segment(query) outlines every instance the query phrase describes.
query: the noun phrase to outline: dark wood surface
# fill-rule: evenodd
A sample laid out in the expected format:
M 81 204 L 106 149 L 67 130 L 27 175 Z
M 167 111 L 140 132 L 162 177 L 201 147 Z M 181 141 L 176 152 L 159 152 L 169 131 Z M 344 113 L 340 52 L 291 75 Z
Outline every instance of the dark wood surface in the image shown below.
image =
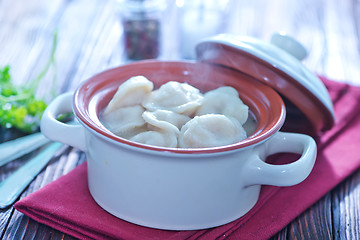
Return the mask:
M 54 32 L 58 30 L 58 43 L 56 55 L 56 69 L 52 68 L 45 77 L 38 95 L 44 94 L 51 84 L 53 73 L 57 75 L 57 88 L 59 93 L 74 90 L 80 82 L 105 69 L 124 63 L 123 57 L 122 30 L 115 0 L 35 0 L 31 1 L 21 0 L 0 0 L 0 67 L 10 63 L 12 77 L 19 84 L 24 84 L 37 76 L 49 57 Z M 265 0 L 234 0 L 228 15 L 229 19 L 223 31 L 243 35 L 248 35 L 268 40 L 273 32 L 284 30 L 299 40 L 309 50 L 309 54 L 303 63 L 314 72 L 335 80 L 360 85 L 360 0 L 308 0 L 298 1 L 276 0 L 269 1 Z M 360 171 L 356 171 L 339 185 L 272 238 L 274 239 L 360 239 Z M 30 219 L 17 211 L 12 207 L 0 210 L 0 239 L 73 239 L 72 237 Z M 19 198 L 23 198 L 61 176 L 67 173 L 86 159 L 85 154 L 74 148 L 64 148 L 32 182 Z M 169 1 L 164 30 L 162 59 L 179 59 L 178 48 L 179 43 L 176 25 L 176 9 L 173 1 Z M 31 156 L 26 156 L 0 168 L 0 181 L 6 178 L 18 167 L 28 160 Z

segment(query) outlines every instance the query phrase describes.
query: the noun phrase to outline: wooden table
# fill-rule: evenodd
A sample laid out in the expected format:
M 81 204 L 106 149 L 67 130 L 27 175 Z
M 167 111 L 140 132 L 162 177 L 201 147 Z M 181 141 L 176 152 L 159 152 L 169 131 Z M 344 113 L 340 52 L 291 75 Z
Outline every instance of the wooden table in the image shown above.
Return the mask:
M 18 84 L 22 84 L 36 77 L 49 57 L 54 31 L 58 30 L 58 43 L 56 55 L 57 74 L 57 88 L 59 93 L 75 89 L 80 82 L 98 72 L 124 63 L 123 56 L 124 49 L 121 41 L 122 31 L 115 0 L 49 0 L 0 0 L 0 67 L 10 63 L 12 76 Z M 304 64 L 314 72 L 339 81 L 360 85 L 360 0 L 308 0 L 298 1 L 276 0 L 269 1 L 265 0 L 234 0 L 228 15 L 229 19 L 223 31 L 243 35 L 248 35 L 268 40 L 273 32 L 284 30 L 296 38 L 310 51 Z M 356 172 L 292 222 L 272 239 L 360 239 L 360 170 Z M 13 207 L 0 210 L 0 239 L 72 239 L 72 237 L 34 221 L 16 211 Z M 50 162 L 22 194 L 20 198 L 24 197 L 70 171 L 86 159 L 85 154 L 74 148 L 66 148 Z M 175 24 L 177 15 L 174 1 L 169 1 L 169 7 L 165 14 L 164 49 L 161 59 L 178 59 L 178 41 Z M 27 160 L 27 156 L 0 168 L 0 180 L 4 179 Z M 42 90 L 46 90 L 50 83 L 55 69 L 51 69 L 45 77 Z

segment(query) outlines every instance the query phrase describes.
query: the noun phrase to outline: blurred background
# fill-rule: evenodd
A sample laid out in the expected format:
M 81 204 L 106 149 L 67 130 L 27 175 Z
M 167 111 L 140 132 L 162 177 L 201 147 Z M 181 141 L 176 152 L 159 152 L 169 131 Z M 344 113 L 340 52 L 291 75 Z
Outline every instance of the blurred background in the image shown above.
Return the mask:
M 194 59 L 194 45 L 203 38 L 220 33 L 227 33 L 252 36 L 268 41 L 274 32 L 283 31 L 294 37 L 308 49 L 308 56 L 303 63 L 314 72 L 336 80 L 356 83 L 360 79 L 359 60 L 359 0 L 306 0 L 298 1 L 276 0 L 109 0 L 38 0 L 34 1 L 14 0 L 0 0 L 0 44 L 1 48 L 0 65 L 10 64 L 13 77 L 19 84 L 28 81 L 38 75 L 50 54 L 54 31 L 58 31 L 57 51 L 55 55 L 57 83 L 60 92 L 76 88 L 79 82 L 105 69 L 139 59 L 154 58 L 170 60 L 187 59 Z M 46 77 L 51 78 L 53 73 L 49 71 Z

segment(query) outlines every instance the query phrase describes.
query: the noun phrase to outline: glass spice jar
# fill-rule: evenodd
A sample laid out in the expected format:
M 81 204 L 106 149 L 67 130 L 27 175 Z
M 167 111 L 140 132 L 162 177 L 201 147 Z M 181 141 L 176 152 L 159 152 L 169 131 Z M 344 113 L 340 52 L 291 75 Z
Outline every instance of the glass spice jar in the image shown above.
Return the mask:
M 165 2 L 162 0 L 118 0 L 119 4 L 124 37 L 123 38 L 126 58 L 129 60 L 136 60 L 157 58 L 160 54 L 161 34 L 161 21 L 162 13 L 165 8 Z
M 226 31 L 229 12 L 229 0 L 176 0 L 176 5 L 179 11 L 178 29 L 179 33 L 179 48 L 181 57 L 187 59 L 196 59 L 195 48 L 198 43 L 204 39 L 222 33 Z

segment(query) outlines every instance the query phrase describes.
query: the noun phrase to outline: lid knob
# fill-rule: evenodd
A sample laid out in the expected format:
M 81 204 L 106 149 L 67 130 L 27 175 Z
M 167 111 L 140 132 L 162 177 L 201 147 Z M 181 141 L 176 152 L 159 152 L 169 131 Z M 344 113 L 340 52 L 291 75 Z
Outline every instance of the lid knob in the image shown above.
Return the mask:
M 301 61 L 302 60 L 307 56 L 307 52 L 304 46 L 295 39 L 288 35 L 283 32 L 278 32 L 280 33 L 274 33 L 271 38 L 270 42 L 274 45 L 284 50 L 296 58 Z

